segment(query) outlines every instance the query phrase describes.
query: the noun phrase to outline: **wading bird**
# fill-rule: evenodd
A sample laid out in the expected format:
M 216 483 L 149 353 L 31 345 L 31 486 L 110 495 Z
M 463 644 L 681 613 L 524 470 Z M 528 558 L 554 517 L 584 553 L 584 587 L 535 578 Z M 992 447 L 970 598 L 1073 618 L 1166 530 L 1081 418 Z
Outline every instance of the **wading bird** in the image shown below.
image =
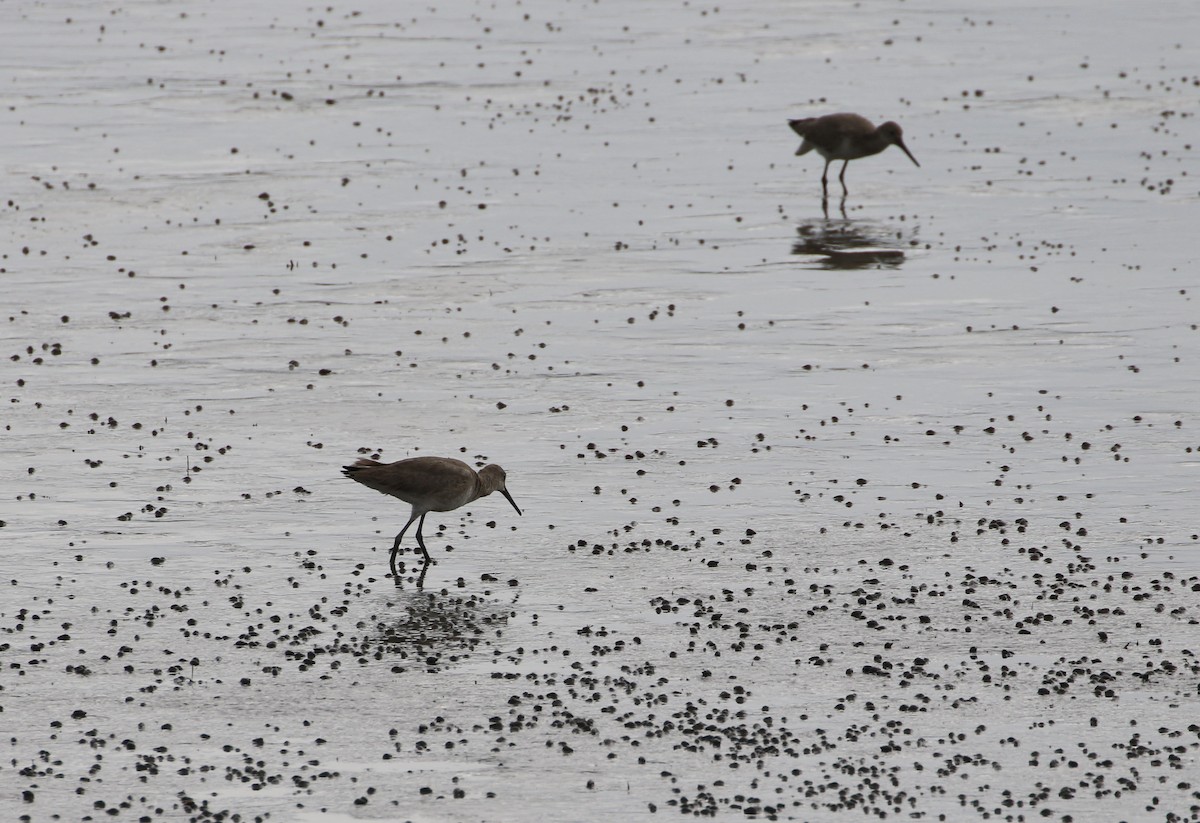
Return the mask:
M 812 118 L 789 120 L 789 126 L 804 140 L 795 154 L 799 156 L 815 150 L 826 160 L 822 178 L 823 193 L 827 196 L 827 173 L 830 163 L 836 160 L 845 161 L 839 177 L 844 194 L 848 194 L 844 178 L 849 161 L 878 154 L 891 145 L 897 145 L 920 168 L 919 164 L 904 143 L 902 129 L 897 123 L 889 121 L 877 127 L 864 117 L 853 113 L 839 113 Z
M 412 505 L 411 517 L 396 537 L 390 556 L 389 564 L 394 580 L 399 584 L 396 561 L 401 540 L 409 527 L 417 520 L 416 539 L 425 560 L 417 585 L 422 585 L 425 572 L 432 561 L 423 541 L 422 529 L 425 516 L 429 511 L 451 511 L 496 491 L 501 492 L 521 516 L 521 511 L 506 488 L 506 472 L 499 466 L 491 463 L 477 472 L 464 462 L 451 458 L 424 456 L 406 459 L 387 464 L 364 458 L 359 459 L 352 465 L 343 467 L 343 475 L 367 487 L 402 500 Z

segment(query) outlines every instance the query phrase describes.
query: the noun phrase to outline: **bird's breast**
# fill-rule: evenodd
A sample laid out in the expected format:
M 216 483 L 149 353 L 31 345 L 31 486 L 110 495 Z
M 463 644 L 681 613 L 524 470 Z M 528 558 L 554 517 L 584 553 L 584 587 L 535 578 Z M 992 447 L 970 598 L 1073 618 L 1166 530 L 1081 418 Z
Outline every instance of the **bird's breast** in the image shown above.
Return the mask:
M 447 490 L 441 494 L 435 496 L 428 501 L 430 510 L 437 511 L 451 511 L 459 508 L 475 500 L 479 496 L 470 488 L 461 490 Z

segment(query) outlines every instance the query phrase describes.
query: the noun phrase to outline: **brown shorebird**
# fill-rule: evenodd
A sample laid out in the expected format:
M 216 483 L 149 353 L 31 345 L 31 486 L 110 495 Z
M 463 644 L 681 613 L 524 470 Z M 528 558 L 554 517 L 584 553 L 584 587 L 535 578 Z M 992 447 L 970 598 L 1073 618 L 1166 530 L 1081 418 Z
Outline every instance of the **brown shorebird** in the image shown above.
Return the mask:
M 394 580 L 399 584 L 396 561 L 400 543 L 407 529 L 419 518 L 416 539 L 425 559 L 418 585 L 423 581 L 425 570 L 432 561 L 423 541 L 422 529 L 426 513 L 430 511 L 451 511 L 496 491 L 501 492 L 521 516 L 521 511 L 506 488 L 506 473 L 499 465 L 489 464 L 478 472 L 458 459 L 428 456 L 405 459 L 387 464 L 360 457 L 353 465 L 343 467 L 343 474 L 353 480 L 377 491 L 400 499 L 412 505 L 412 515 L 396 537 L 391 553 L 389 563 Z
M 815 149 L 826 161 L 822 177 L 823 192 L 827 197 L 827 173 L 830 163 L 835 160 L 845 161 L 839 177 L 844 194 L 848 194 L 844 178 L 849 161 L 877 154 L 881 152 L 890 145 L 897 145 L 919 168 L 919 164 L 904 144 L 901 127 L 895 122 L 885 122 L 877 128 L 863 116 L 851 113 L 838 113 L 814 118 L 789 120 L 789 126 L 804 140 L 795 155 L 803 155 Z

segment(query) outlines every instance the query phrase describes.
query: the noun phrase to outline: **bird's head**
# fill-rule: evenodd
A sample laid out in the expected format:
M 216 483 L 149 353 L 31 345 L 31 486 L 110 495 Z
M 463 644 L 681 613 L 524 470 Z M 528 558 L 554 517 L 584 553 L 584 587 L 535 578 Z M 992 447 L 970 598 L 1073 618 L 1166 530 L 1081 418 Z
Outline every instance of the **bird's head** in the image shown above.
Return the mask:
M 920 167 L 919 163 L 908 149 L 903 140 L 903 131 L 899 124 L 891 121 L 883 123 L 876 131 L 885 138 L 887 143 L 897 145 L 910 159 L 914 164 Z
M 489 464 L 478 472 L 483 486 L 485 495 L 498 490 L 510 503 L 519 515 L 523 514 L 506 488 L 506 472 L 499 465 Z

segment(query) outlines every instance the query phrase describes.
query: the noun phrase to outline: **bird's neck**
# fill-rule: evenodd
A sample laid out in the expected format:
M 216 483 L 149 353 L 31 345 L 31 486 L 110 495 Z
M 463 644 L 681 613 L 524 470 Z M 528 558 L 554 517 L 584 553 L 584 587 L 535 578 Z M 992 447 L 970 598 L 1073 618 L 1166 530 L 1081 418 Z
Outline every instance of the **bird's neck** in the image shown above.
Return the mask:
M 868 136 L 864 143 L 864 148 L 868 150 L 867 154 L 875 154 L 880 152 L 887 148 L 891 143 L 887 135 L 877 130 Z
M 503 482 L 502 478 L 494 472 L 490 471 L 491 466 L 487 466 L 477 474 L 476 496 L 481 497 L 486 496 L 499 489 Z

